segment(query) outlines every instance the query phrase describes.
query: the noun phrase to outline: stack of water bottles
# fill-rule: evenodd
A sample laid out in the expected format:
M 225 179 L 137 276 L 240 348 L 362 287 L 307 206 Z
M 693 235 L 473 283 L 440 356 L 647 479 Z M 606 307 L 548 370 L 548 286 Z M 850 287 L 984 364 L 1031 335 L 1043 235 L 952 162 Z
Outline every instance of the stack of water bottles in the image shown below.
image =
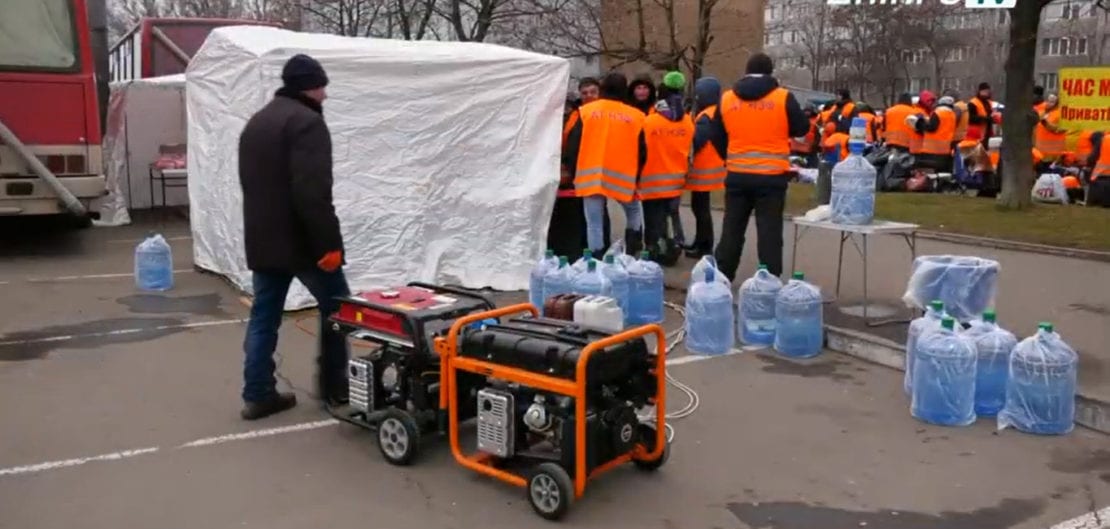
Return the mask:
M 873 222 L 874 214 L 877 170 L 863 155 L 866 144 L 866 132 L 867 122 L 862 118 L 857 117 L 852 120 L 849 136 L 849 156 L 835 165 L 832 170 L 830 204 L 832 214 L 830 220 L 835 223 L 850 225 L 865 225 Z
M 824 345 L 823 306 L 822 296 L 818 287 L 805 281 L 804 272 L 794 272 L 791 280 L 784 285 L 778 278 L 769 272 L 767 266 L 761 264 L 754 275 L 742 283 L 736 305 L 736 331 L 738 340 L 747 346 L 762 347 L 773 346 L 774 350 L 783 356 L 802 359 L 815 357 L 821 353 Z
M 945 312 L 942 301 L 932 301 L 926 314 L 911 323 L 907 349 L 907 368 L 906 389 L 911 399 L 911 415 L 924 422 L 946 426 L 964 426 L 975 422 L 977 417 L 997 417 L 998 428 L 1012 427 L 1027 433 L 1055 435 L 1068 433 L 1073 428 L 1078 359 L 1076 354 L 1053 329 L 1051 323 L 1042 323 L 1035 335 L 1018 343 L 1013 334 L 998 325 L 996 311 L 988 310 L 966 328 Z
M 595 260 L 588 248 L 574 265 L 570 265 L 566 256 L 556 257 L 550 249 L 541 260 L 536 263 L 530 274 L 529 300 L 534 306 L 542 308 L 546 299 L 563 294 L 579 294 L 589 296 L 602 296 L 612 298 L 621 310 L 624 326 L 663 322 L 664 292 L 663 272 L 660 266 L 650 260 L 647 252 L 643 252 L 638 260 L 611 252 L 601 261 Z

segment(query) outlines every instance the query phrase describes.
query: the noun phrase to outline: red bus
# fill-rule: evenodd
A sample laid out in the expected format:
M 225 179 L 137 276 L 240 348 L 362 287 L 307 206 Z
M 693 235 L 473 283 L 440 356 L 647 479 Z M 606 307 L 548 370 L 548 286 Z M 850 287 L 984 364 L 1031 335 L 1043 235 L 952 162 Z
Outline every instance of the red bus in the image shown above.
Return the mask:
M 100 98 L 97 90 L 92 34 L 85 0 L 1 0 L 0 5 L 0 215 L 37 215 L 70 212 L 84 217 L 91 201 L 107 193 L 102 169 Z
M 248 20 L 202 18 L 143 18 L 137 25 L 112 46 L 109 52 L 109 69 L 111 82 L 184 73 L 189 60 L 197 51 L 214 28 L 232 25 L 255 25 L 280 26 L 280 24 Z

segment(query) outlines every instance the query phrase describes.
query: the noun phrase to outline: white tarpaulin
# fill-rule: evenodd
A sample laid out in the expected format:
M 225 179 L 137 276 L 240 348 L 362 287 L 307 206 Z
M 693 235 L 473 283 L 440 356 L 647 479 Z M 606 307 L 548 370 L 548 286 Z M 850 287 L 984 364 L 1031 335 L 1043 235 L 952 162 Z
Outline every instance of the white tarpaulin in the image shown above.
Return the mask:
M 243 290 L 250 292 L 250 275 L 245 263 L 240 187 L 237 172 L 237 139 L 245 123 L 279 88 L 282 65 L 295 53 L 305 53 L 320 60 L 330 79 L 324 113 L 332 134 L 335 178 L 334 194 L 347 252 L 347 276 L 353 290 L 396 285 L 415 280 L 507 290 L 526 289 L 530 267 L 543 253 L 558 180 L 562 112 L 570 69 L 565 59 L 486 44 L 400 41 L 301 33 L 272 28 L 243 26 L 214 29 L 187 69 L 189 198 L 196 266 L 227 276 Z M 289 310 L 314 304 L 303 286 L 296 283 L 285 304 Z
M 183 74 L 169 76 L 138 79 L 112 84 L 104 143 L 105 173 L 109 193 L 99 204 L 100 218 L 97 225 L 116 226 L 130 223 L 129 210 L 151 208 L 153 204 L 174 206 L 187 204 L 187 193 L 183 187 L 167 187 L 164 205 L 162 199 L 160 182 L 151 180 L 150 166 L 159 158 L 160 146 L 186 144 L 186 123 L 184 96 L 185 78 Z

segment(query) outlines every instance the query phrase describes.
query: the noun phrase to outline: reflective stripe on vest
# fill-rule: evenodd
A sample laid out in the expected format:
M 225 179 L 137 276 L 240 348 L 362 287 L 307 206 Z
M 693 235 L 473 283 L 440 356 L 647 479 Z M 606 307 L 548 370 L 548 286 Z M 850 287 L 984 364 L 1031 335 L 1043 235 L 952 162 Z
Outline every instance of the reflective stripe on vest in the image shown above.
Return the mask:
M 783 175 L 790 169 L 789 157 L 790 147 L 789 125 L 786 110 L 788 91 L 782 88 L 776 88 L 761 99 L 754 101 L 741 100 L 734 90 L 729 90 L 723 95 L 720 110 L 728 139 L 726 166 L 729 172 L 771 175 Z
M 925 154 L 944 155 L 952 155 L 952 144 L 956 127 L 956 113 L 950 108 L 941 106 L 936 108 L 935 113 L 939 120 L 939 124 L 936 131 L 925 133 L 922 139 L 921 152 Z
M 644 122 L 644 136 L 647 149 L 647 157 L 637 190 L 640 198 L 646 200 L 673 198 L 681 195 L 686 183 L 686 175 L 690 168 L 690 151 L 692 147 L 695 127 L 694 122 L 687 113 L 678 121 L 672 121 L 662 114 L 656 113 L 647 117 Z
M 723 189 L 727 174 L 723 160 L 713 143 L 707 141 L 694 156 L 691 168 L 686 180 L 685 189 L 693 191 L 713 191 Z M 713 105 L 700 112 L 696 118 L 695 123 L 705 117 L 711 120 L 715 118 L 718 106 Z
M 582 123 L 581 147 L 576 165 L 574 184 L 578 197 L 602 195 L 624 203 L 634 199 L 639 162 L 639 138 L 642 131 L 644 116 L 639 110 L 618 101 L 601 99 L 582 106 L 579 110 L 579 118 Z

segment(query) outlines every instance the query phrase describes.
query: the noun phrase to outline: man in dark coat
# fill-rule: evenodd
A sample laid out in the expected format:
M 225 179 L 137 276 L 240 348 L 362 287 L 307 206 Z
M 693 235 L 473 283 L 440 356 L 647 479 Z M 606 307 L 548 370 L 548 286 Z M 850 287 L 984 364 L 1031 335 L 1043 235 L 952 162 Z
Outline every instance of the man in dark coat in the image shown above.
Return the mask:
M 319 304 L 320 316 L 317 390 L 326 404 L 339 404 L 347 398 L 346 376 L 347 348 L 345 337 L 331 330 L 326 318 L 339 308 L 333 298 L 350 293 L 342 270 L 344 249 L 340 227 L 332 200 L 332 153 L 330 132 L 321 113 L 328 79 L 320 63 L 307 55 L 296 55 L 287 61 L 282 72 L 283 86 L 271 101 L 248 121 L 239 139 L 239 173 L 242 190 L 247 267 L 252 271 L 254 298 L 244 344 L 245 356 L 242 418 L 252 421 L 296 406 L 295 394 L 276 391 L 274 355 L 286 297 L 294 277 L 307 287 Z

